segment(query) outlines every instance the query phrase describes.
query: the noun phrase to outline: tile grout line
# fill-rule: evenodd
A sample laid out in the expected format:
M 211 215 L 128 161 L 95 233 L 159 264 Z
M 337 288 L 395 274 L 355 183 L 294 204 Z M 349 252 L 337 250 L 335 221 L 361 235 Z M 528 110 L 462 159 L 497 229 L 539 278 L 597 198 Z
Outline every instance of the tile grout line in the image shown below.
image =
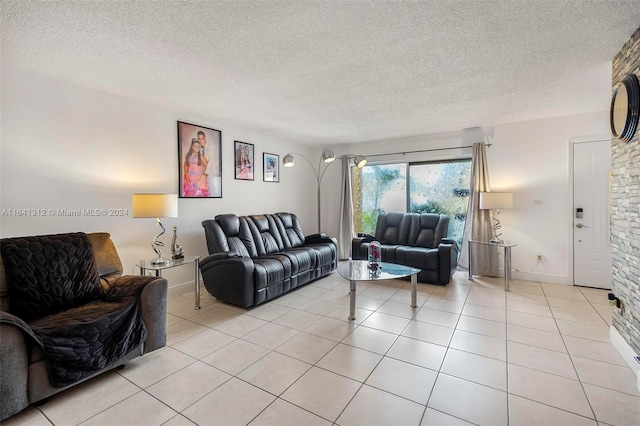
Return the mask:
M 423 421 L 429 408 L 429 402 L 430 402 L 437 384 L 445 361 L 450 348 L 451 343 L 453 339 L 462 314 L 460 313 L 453 328 L 453 332 L 450 337 L 443 356 L 442 360 L 438 369 L 436 375 L 433 386 L 428 396 L 420 423 Z M 463 310 L 469 297 L 470 291 L 466 295 L 463 304 Z M 450 416 L 457 418 L 460 418 L 449 413 L 444 413 Z M 468 421 L 469 420 L 460 419 L 464 421 Z M 469 286 L 472 287 L 472 285 Z
M 509 330 L 507 317 L 508 313 L 508 294 L 505 290 L 505 301 L 504 305 L 505 315 L 505 375 L 506 381 L 507 403 L 507 425 L 511 425 L 511 393 L 509 375 L 509 352 L 508 348 L 509 336 Z
M 593 420 L 598 421 L 595 411 L 585 389 L 572 357 L 567 346 L 564 336 L 560 329 L 559 325 L 558 325 L 556 317 L 552 310 L 553 319 L 555 323 L 561 338 L 564 346 L 569 356 L 569 359 L 573 368 L 581 388 L 584 396 L 588 404 L 590 409 L 593 416 Z M 543 286 L 543 292 L 548 303 L 547 295 Z M 577 414 L 576 412 L 572 414 Z M 582 291 L 579 293 L 582 294 Z

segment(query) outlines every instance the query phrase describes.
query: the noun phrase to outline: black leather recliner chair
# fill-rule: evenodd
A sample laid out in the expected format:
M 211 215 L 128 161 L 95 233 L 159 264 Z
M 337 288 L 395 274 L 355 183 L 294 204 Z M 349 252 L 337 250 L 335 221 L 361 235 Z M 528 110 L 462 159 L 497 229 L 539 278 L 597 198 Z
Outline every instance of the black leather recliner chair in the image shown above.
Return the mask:
M 456 269 L 459 249 L 455 241 L 447 238 L 449 222 L 449 216 L 429 213 L 422 214 L 395 212 L 391 212 L 378 215 L 375 236 L 362 234 L 352 240 L 352 260 L 367 260 L 368 254 L 369 242 L 376 240 L 381 244 L 381 256 L 383 262 L 395 263 L 422 269 L 417 278 L 419 282 L 441 285 L 447 285 Z
M 239 217 L 233 214 L 218 215 L 212 220 L 206 220 L 202 222 L 204 228 L 209 255 L 199 262 L 205 287 L 210 294 L 226 302 L 244 307 L 255 306 L 272 299 L 300 286 L 331 273 L 337 269 L 337 239 L 320 234 L 305 236 L 296 215 L 289 213 L 245 216 Z

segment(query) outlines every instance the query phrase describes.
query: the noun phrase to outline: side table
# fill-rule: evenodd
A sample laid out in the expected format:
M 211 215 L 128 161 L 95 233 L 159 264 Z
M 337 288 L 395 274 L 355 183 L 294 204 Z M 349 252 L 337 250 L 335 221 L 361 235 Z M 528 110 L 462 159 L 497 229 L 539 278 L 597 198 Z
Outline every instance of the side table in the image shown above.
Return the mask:
M 201 308 L 200 301 L 201 292 L 199 268 L 199 262 L 200 256 L 186 256 L 181 259 L 171 259 L 170 263 L 167 264 L 155 265 L 150 262 L 143 260 L 135 264 L 140 270 L 142 275 L 146 275 L 146 270 L 154 270 L 157 277 L 162 277 L 162 270 L 193 263 L 194 265 L 195 291 L 195 305 L 194 309 L 198 310 Z
M 472 267 L 472 250 L 473 244 L 476 244 L 488 246 L 492 246 L 504 249 L 504 267 L 505 287 L 505 291 L 509 292 L 509 282 L 511 279 L 511 248 L 517 246 L 517 244 L 511 241 L 504 241 L 499 243 L 493 242 L 479 241 L 475 241 L 469 240 L 468 248 L 469 268 L 469 280 L 473 282 Z

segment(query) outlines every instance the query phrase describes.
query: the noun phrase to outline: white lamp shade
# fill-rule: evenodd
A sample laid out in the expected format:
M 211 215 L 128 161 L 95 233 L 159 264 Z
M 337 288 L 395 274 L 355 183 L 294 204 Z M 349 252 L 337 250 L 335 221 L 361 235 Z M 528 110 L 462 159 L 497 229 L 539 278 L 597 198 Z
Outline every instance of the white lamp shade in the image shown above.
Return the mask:
M 513 194 L 505 192 L 480 192 L 479 209 L 509 209 L 513 208 Z
M 133 194 L 132 209 L 134 219 L 135 218 L 155 218 L 178 217 L 178 198 L 177 194 Z

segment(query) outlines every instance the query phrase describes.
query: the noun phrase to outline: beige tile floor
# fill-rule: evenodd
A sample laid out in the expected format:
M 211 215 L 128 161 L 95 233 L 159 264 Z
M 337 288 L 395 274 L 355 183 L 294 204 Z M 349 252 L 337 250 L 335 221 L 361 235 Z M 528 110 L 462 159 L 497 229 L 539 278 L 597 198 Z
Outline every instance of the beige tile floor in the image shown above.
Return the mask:
M 514 280 L 509 293 L 504 293 L 502 279 L 479 278 L 472 283 L 459 271 L 447 287 L 419 285 L 418 309 L 409 308 L 410 293 L 407 281 L 384 281 L 372 284 L 358 283 L 357 321 L 348 322 L 348 282 L 334 274 L 249 311 L 226 305 L 206 294 L 201 311 L 193 310 L 191 293 L 169 299 L 168 346 L 134 361 L 121 370 L 108 373 L 56 396 L 43 406 L 30 408 L 2 424 L 7 425 L 332 425 L 640 425 L 640 393 L 635 389 L 636 378 L 609 341 L 610 308 L 603 290 Z

